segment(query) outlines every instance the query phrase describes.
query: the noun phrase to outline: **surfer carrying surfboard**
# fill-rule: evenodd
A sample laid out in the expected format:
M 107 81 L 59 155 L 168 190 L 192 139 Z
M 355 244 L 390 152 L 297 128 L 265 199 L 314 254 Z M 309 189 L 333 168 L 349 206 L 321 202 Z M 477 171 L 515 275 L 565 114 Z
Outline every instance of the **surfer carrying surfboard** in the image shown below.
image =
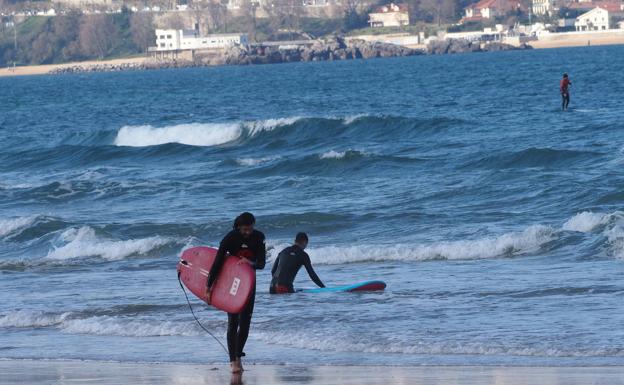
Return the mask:
M 308 237 L 306 233 L 301 232 L 296 235 L 295 242 L 292 246 L 286 248 L 279 253 L 272 268 L 272 279 L 270 289 L 271 294 L 295 293 L 293 282 L 301 267 L 305 266 L 309 276 L 317 286 L 324 288 L 325 286 L 313 269 L 309 255 L 304 250 L 308 244 Z
M 208 277 L 206 292 L 207 302 L 210 303 L 212 294 L 212 287 L 219 275 L 228 254 L 242 257 L 238 263 L 247 263 L 256 270 L 264 269 L 266 261 L 266 254 L 265 237 L 263 233 L 254 229 L 255 217 L 250 213 L 246 212 L 239 215 L 235 220 L 233 230 L 226 235 L 221 242 L 213 264 Z M 228 313 L 227 343 L 232 373 L 239 373 L 243 371 L 241 359 L 245 354 L 243 350 L 248 337 L 255 299 L 255 286 L 246 307 L 238 314 Z

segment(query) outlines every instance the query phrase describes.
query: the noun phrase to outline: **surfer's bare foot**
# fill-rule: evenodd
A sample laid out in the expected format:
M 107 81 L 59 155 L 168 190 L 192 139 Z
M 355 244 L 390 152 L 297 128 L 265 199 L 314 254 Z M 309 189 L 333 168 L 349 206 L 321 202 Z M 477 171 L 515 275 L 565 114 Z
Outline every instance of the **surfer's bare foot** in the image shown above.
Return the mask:
M 242 363 L 242 361 L 240 357 L 235 361 L 238 363 L 238 366 L 240 370 L 240 372 L 243 372 L 244 370 Z
M 233 361 L 229 364 L 231 365 L 231 370 L 233 374 L 240 373 L 242 372 L 242 368 L 240 364 L 239 360 L 235 360 L 237 361 Z

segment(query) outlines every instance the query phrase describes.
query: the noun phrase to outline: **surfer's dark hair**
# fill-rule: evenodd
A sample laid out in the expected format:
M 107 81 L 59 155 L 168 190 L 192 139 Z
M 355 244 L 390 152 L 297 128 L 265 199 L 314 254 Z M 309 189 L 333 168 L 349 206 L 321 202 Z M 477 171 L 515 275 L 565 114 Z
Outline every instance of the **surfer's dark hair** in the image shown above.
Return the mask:
M 237 229 L 242 226 L 249 226 L 254 225 L 256 221 L 254 215 L 248 212 L 244 212 L 238 216 L 235 220 L 233 225 L 234 229 Z
M 568 76 L 567 72 L 566 74 L 565 72 L 563 75 L 564 78 L 567 78 Z
M 308 242 L 308 236 L 307 234 L 303 232 L 298 232 L 295 238 L 295 243 L 299 243 Z

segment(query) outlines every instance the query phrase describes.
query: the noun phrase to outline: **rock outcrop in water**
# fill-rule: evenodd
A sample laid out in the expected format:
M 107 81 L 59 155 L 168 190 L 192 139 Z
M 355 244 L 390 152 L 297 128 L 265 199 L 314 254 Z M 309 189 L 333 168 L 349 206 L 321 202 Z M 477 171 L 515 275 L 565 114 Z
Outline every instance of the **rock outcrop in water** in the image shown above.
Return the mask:
M 449 40 L 438 40 L 430 42 L 427 47 L 427 54 L 450 54 L 457 53 L 480 52 L 502 51 L 511 50 L 531 49 L 532 47 L 524 43 L 519 46 L 515 46 L 508 44 L 497 42 L 488 42 L 486 43 L 470 41 L 466 39 L 453 39 Z
M 392 44 L 377 42 L 369 42 L 361 40 L 347 40 L 339 36 L 333 36 L 327 39 L 314 41 L 310 46 L 295 46 L 287 47 L 271 46 L 233 47 L 224 52 L 221 56 L 209 55 L 197 55 L 195 61 L 197 65 L 220 65 L 224 64 L 235 65 L 270 64 L 305 61 L 321 61 L 363 59 L 382 57 L 391 57 L 410 56 L 424 54 L 424 51 L 412 49 Z
M 158 59 L 150 58 L 138 63 L 79 65 L 63 67 L 52 71 L 51 73 L 76 73 L 155 69 L 198 67 L 220 65 L 238 65 L 271 64 L 295 62 L 325 61 L 363 59 L 386 57 L 398 57 L 428 54 L 443 54 L 527 49 L 532 47 L 525 44 L 519 47 L 497 42 L 482 43 L 459 39 L 434 41 L 428 45 L 426 50 L 413 49 L 398 45 L 379 42 L 372 42 L 355 39 L 346 39 L 340 36 L 333 36 L 329 38 L 314 41 L 309 45 L 283 46 L 261 45 L 248 47 L 236 46 L 223 51 L 196 53 L 194 60 L 174 59 Z

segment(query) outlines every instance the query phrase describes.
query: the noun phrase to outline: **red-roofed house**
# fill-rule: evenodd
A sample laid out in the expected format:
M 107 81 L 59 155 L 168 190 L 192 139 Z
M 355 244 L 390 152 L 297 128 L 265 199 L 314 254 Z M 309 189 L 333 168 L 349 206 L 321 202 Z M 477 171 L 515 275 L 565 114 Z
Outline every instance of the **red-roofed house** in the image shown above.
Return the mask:
M 571 3 L 567 5 L 567 8 L 574 10 L 583 11 L 589 11 L 594 9 L 598 7 L 608 11 L 613 14 L 624 13 L 624 3 L 617 1 L 591 1 L 589 2 L 583 2 Z
M 390 3 L 390 4 L 377 7 L 373 13 L 369 13 L 369 24 L 373 27 L 397 27 L 409 25 L 409 13 L 407 4 L 400 4 Z
M 478 21 L 484 19 L 489 19 L 505 15 L 509 12 L 516 9 L 520 9 L 521 5 L 519 0 L 480 0 L 480 1 L 465 8 L 465 15 L 461 22 L 472 21 Z

